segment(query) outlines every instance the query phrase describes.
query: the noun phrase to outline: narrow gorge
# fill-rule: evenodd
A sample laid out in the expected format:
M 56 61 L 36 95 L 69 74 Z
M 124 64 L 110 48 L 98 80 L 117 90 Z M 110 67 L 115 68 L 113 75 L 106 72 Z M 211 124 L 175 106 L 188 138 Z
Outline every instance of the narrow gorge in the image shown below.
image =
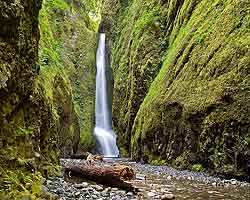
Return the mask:
M 245 199 L 249 199 L 250 165 L 250 0 L 244 0 L 70 0 L 0 0 L 0 170 L 0 199 L 134 199 Z M 134 183 L 140 192 L 126 191 L 92 183 L 85 180 L 80 187 L 77 182 L 72 183 L 62 177 L 65 166 L 69 165 L 90 164 L 83 159 L 77 160 L 69 158 L 88 154 L 114 158 L 104 158 L 104 163 L 112 166 L 116 164 L 127 165 L 133 168 L 136 174 Z M 97 162 L 101 166 L 106 164 Z

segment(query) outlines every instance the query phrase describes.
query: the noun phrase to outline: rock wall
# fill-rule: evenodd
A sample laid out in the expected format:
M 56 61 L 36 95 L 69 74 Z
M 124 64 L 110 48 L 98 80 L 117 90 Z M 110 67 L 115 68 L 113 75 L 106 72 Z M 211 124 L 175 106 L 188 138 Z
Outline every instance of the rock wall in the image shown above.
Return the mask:
M 46 177 L 59 170 L 58 161 L 59 156 L 67 156 L 79 150 L 91 150 L 95 144 L 93 134 L 94 114 L 95 72 L 96 31 L 98 22 L 91 19 L 88 14 L 96 5 L 89 2 L 75 0 L 71 1 L 30 0 L 14 1 L 0 1 L 0 133 L 0 199 L 11 199 L 22 198 L 23 194 L 30 195 L 26 198 L 33 199 L 42 198 L 40 194 L 41 190 L 40 186 L 42 176 Z
M 105 0 L 105 6 L 114 12 L 103 20 L 106 24 L 111 24 L 111 32 L 110 42 L 112 46 L 111 62 L 114 73 L 114 101 L 113 106 L 114 124 L 121 146 L 131 153 L 132 157 L 138 160 L 160 164 L 168 163 L 177 167 L 195 169 L 199 166 L 199 170 L 208 169 L 221 173 L 240 175 L 249 175 L 250 171 L 250 128 L 249 113 L 250 93 L 249 70 L 250 66 L 249 47 L 250 43 L 249 20 L 249 2 L 245 0 L 226 1 L 218 0 L 185 0 L 179 1 L 169 0 L 145 1 L 139 0 L 127 1 L 113 1 Z
M 51 102 L 54 113 L 57 116 L 59 137 L 59 146 L 62 156 L 66 157 L 78 151 L 89 151 L 94 147 L 95 143 L 93 135 L 94 113 L 95 83 L 95 60 L 96 42 L 97 40 L 95 30 L 98 22 L 94 22 L 88 15 L 88 10 L 89 2 L 77 0 L 69 1 L 60 0 L 55 2 L 47 0 L 44 0 L 42 9 L 40 13 L 40 28 L 41 32 L 40 49 L 40 56 L 41 72 L 40 79 L 45 87 L 46 95 L 47 99 Z
M 53 173 L 58 160 L 56 125 L 54 123 L 53 113 L 50 104 L 46 99 L 44 90 L 38 78 L 39 71 L 38 58 L 38 42 L 40 36 L 38 26 L 38 15 L 42 2 L 38 0 L 31 1 L 27 0 L 19 1 L 10 1 L 0 1 L 0 98 L 0 191 L 0 198 L 3 199 L 2 193 L 4 189 L 12 200 L 16 190 L 18 192 L 17 184 L 24 184 L 32 180 L 32 178 L 26 179 L 29 173 L 39 170 L 44 176 Z

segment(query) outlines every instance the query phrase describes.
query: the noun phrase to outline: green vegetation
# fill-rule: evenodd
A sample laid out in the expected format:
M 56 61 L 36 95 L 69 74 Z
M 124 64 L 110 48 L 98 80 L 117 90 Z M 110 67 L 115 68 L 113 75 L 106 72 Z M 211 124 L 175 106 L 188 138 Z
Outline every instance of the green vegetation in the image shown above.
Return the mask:
M 157 164 L 162 160 L 177 167 L 186 168 L 197 170 L 211 169 L 220 173 L 228 173 L 240 175 L 247 175 L 250 169 L 247 163 L 250 158 L 249 149 L 250 145 L 249 124 L 249 76 L 248 72 L 250 64 L 249 55 L 250 36 L 249 31 L 249 11 L 246 1 L 200 0 L 187 0 L 180 2 L 171 0 L 165 1 L 148 1 L 134 0 L 125 6 L 121 3 L 105 0 L 106 7 L 116 12 L 106 18 L 112 22 L 103 21 L 105 27 L 113 23 L 113 35 L 110 36 L 112 51 L 111 61 L 114 72 L 114 125 L 117 132 L 119 141 L 135 159 L 148 161 Z
M 14 30 L 12 35 L 1 38 L 0 47 L 1 52 L 0 59 L 0 66 L 3 73 L 1 77 L 1 85 L 0 92 L 2 96 L 0 103 L 0 122 L 1 126 L 0 131 L 0 199 L 14 199 L 23 194 L 31 193 L 35 199 L 39 196 L 39 191 L 35 191 L 35 185 L 37 185 L 41 176 L 54 174 L 58 161 L 56 124 L 53 118 L 53 112 L 47 100 L 42 86 L 38 80 L 38 76 L 39 66 L 37 65 L 38 57 L 38 42 L 39 38 L 38 21 L 38 14 L 41 3 L 39 0 L 30 2 L 24 1 L 22 3 L 18 1 L 13 3 L 0 2 L 0 6 L 3 11 L 0 15 L 1 23 L 7 19 L 11 20 L 12 28 Z M 26 8 L 24 13 L 24 6 L 27 2 L 30 6 Z M 18 18 L 22 23 L 15 24 Z M 29 184 L 33 184 L 31 188 L 27 188 Z
M 192 166 L 192 170 L 200 172 L 203 172 L 204 170 L 204 169 L 201 164 L 195 164 Z
M 80 143 L 80 148 L 88 151 L 92 149 L 95 144 L 93 134 L 94 99 L 95 81 L 95 60 L 96 38 L 95 31 L 99 21 L 94 22 L 91 17 L 87 14 L 87 10 L 95 12 L 94 8 L 95 4 L 91 1 L 89 5 L 82 1 L 69 3 L 63 0 L 52 1 L 48 0 L 44 0 L 42 9 L 39 16 L 41 35 L 39 55 L 41 70 L 40 81 L 45 87 L 46 96 L 51 103 L 59 124 L 59 145 L 63 156 L 71 153 L 71 151 L 76 152 L 79 141 Z
M 171 0 L 106 0 L 102 1 L 94 0 L 85 1 L 81 0 L 68 1 L 64 0 L 24 0 L 20 1 L 0 2 L 0 88 L 0 199 L 9 198 L 14 199 L 27 195 L 33 199 L 42 198 L 41 184 L 42 178 L 56 173 L 59 169 L 58 162 L 59 156 L 67 156 L 78 151 L 89 151 L 96 145 L 93 135 L 95 83 L 95 59 L 97 31 L 105 31 L 108 39 L 107 47 L 108 57 L 114 73 L 113 125 L 118 137 L 119 148 L 122 156 L 131 155 L 135 159 L 158 165 L 170 164 L 176 167 L 202 171 L 210 169 L 216 172 L 234 175 L 249 175 L 250 169 L 250 115 L 250 74 L 250 59 L 249 55 L 250 43 L 250 20 L 249 3 L 245 0 L 185 0 L 181 1 Z M 110 83 L 113 78 L 109 72 Z
M 19 199 L 24 196 L 30 199 L 38 199 L 42 198 L 40 183 L 41 177 L 46 177 L 56 173 L 59 168 L 58 164 L 59 154 L 66 156 L 78 150 L 91 150 L 96 143 L 92 135 L 94 108 L 96 32 L 99 22 L 99 1 L 91 1 L 37 0 L 31 1 L 13 2 L 0 2 L 1 33 L 0 44 L 0 91 L 1 95 L 0 108 L 0 199 Z M 6 25 L 8 29 L 6 35 L 4 31 Z
M 30 173 L 22 172 L 20 168 L 19 170 L 11 171 L 8 170 L 2 174 L 3 178 L 3 182 L 4 184 L 0 186 L 0 197 L 1 199 L 5 199 L 5 195 L 9 194 L 8 195 L 8 199 L 21 199 L 25 197 L 26 196 L 30 198 L 28 199 L 41 199 L 43 196 L 41 185 L 42 176 L 39 172 L 31 174 Z

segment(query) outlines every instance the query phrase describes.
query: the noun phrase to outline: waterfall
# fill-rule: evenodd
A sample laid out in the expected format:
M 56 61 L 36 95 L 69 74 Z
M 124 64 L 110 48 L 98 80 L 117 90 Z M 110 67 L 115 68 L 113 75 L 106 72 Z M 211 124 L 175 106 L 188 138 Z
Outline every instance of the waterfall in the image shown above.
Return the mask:
M 108 101 L 108 92 L 107 76 L 108 66 L 106 65 L 105 54 L 105 34 L 101 33 L 100 36 L 99 42 L 96 59 L 97 74 L 96 77 L 96 93 L 95 122 L 95 126 L 94 133 L 96 137 L 97 141 L 100 146 L 102 153 L 105 157 L 118 157 L 119 153 L 116 143 L 116 137 L 112 129 L 111 105 Z

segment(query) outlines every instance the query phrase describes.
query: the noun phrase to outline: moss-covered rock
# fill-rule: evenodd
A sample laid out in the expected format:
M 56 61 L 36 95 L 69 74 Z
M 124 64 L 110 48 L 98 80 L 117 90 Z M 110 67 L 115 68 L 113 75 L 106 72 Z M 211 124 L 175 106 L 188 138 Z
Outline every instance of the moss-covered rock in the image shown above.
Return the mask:
M 58 129 L 59 137 L 59 145 L 62 156 L 67 156 L 77 151 L 79 146 L 80 150 L 90 151 L 95 144 L 93 134 L 94 112 L 95 80 L 95 60 L 96 42 L 97 40 L 95 31 L 97 22 L 93 21 L 88 14 L 89 10 L 90 2 L 80 1 L 72 1 L 58 0 L 56 1 L 44 0 L 42 9 L 40 13 L 40 28 L 41 32 L 40 51 L 40 56 L 41 72 L 40 81 L 45 85 L 46 97 L 51 102 L 54 112 L 57 116 L 59 125 Z
M 92 1 L 87 2 L 83 1 L 46 0 L 42 1 L 38 0 L 32 1 L 28 0 L 18 1 L 0 1 L 0 105 L 0 199 L 12 199 L 21 198 L 22 195 L 26 195 L 30 198 L 35 199 L 40 197 L 40 180 L 42 176 L 46 177 L 59 170 L 58 163 L 59 154 L 67 155 L 77 151 L 79 142 L 81 149 L 88 150 L 94 146 L 94 140 L 92 133 L 94 110 L 94 91 L 96 36 L 97 22 L 92 22 L 88 12 L 95 6 Z M 41 8 L 40 17 L 37 16 Z M 41 33 L 40 35 L 38 26 L 40 26 Z M 40 50 L 38 44 L 40 38 Z
M 143 159 L 147 161 L 164 160 L 175 166 L 190 168 L 195 164 L 200 164 L 205 168 L 220 172 L 244 175 L 250 174 L 250 142 L 249 127 L 250 129 L 249 112 L 250 95 L 249 68 L 250 64 L 249 49 L 250 42 L 249 20 L 250 16 L 247 2 L 242 0 L 232 1 L 212 0 L 191 0 L 175 1 L 171 0 L 147 1 L 135 0 L 129 2 L 129 6 L 114 5 L 118 10 L 114 30 L 113 48 L 111 61 L 114 72 L 114 123 L 120 142 L 129 150 L 135 159 Z
M 28 1 L 25 0 L 21 2 L 17 1 L 1 1 L 0 4 L 0 64 L 0 128 L 0 198 L 4 199 L 2 195 L 3 191 L 7 192 L 8 198 L 13 199 L 15 195 L 26 190 L 25 185 L 26 183 L 37 180 L 34 173 L 40 171 L 44 176 L 53 173 L 58 162 L 57 137 L 55 129 L 56 125 L 51 107 L 46 99 L 44 90 L 38 79 L 39 65 L 37 64 L 38 58 L 38 43 L 39 39 L 38 18 L 38 14 L 42 3 L 40 0 Z

